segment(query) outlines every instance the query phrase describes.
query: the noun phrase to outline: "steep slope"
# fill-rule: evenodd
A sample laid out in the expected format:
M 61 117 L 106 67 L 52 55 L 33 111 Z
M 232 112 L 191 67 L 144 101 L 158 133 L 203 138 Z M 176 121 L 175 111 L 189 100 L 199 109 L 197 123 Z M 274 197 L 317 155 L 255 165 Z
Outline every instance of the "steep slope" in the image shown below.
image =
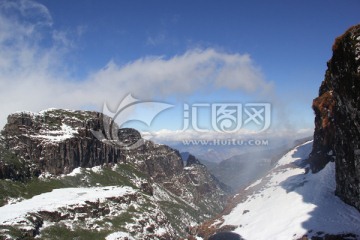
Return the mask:
M 194 159 L 191 164 L 185 167 L 180 155 L 177 151 L 169 147 L 141 139 L 140 133 L 133 129 L 119 129 L 110 118 L 96 112 L 51 109 L 38 113 L 21 112 L 10 115 L 1 135 L 0 148 L 0 213 L 0 236 L 25 237 L 53 238 L 60 232 L 72 238 L 96 239 L 103 238 L 113 232 L 128 234 L 136 239 L 176 239 L 185 234 L 187 227 L 208 218 L 222 209 L 227 198 L 227 191 L 219 181 L 210 174 L 204 166 Z M 50 200 L 61 194 L 72 196 L 69 204 L 64 200 L 61 204 Z M 127 147 L 137 141 L 141 143 L 136 149 Z M 125 195 L 113 190 L 129 189 Z M 96 133 L 100 133 L 107 138 L 95 137 Z M 114 127 L 109 130 L 108 122 Z M 37 202 L 32 208 L 28 206 Z M 48 208 L 49 203 L 53 208 Z
M 337 38 L 333 46 L 333 56 L 329 62 L 324 81 L 322 83 L 319 91 L 319 95 L 313 102 L 313 108 L 316 116 L 315 121 L 314 144 L 310 158 L 311 168 L 313 172 L 319 171 L 330 161 L 335 161 L 336 167 L 336 194 L 347 203 L 354 206 L 360 211 L 360 122 L 360 28 L 360 24 L 351 28 L 341 36 Z
M 331 235 L 337 235 L 339 240 L 345 236 L 349 239 L 356 239 L 360 237 L 360 213 L 354 208 L 342 202 L 334 193 L 336 187 L 335 178 L 335 164 L 331 162 L 323 169 L 315 174 L 310 171 L 306 160 L 312 148 L 312 142 L 308 142 L 295 148 L 282 157 L 268 175 L 249 186 L 234 197 L 223 214 L 215 219 L 204 224 L 198 229 L 198 235 L 206 239 L 215 232 L 231 231 L 248 240 L 275 239 L 305 239 L 301 237 L 318 237 L 322 239 Z
M 247 186 L 252 182 L 263 176 L 265 174 L 274 166 L 274 163 L 288 151 L 301 143 L 311 140 L 311 138 L 306 138 L 295 141 L 291 144 L 282 145 L 278 147 L 265 150 L 260 150 L 248 152 L 242 153 L 244 154 L 236 155 L 219 163 L 215 165 L 213 163 L 208 165 L 207 166 L 208 162 L 203 162 L 208 168 L 211 173 L 222 182 L 231 187 L 235 192 L 238 190 Z

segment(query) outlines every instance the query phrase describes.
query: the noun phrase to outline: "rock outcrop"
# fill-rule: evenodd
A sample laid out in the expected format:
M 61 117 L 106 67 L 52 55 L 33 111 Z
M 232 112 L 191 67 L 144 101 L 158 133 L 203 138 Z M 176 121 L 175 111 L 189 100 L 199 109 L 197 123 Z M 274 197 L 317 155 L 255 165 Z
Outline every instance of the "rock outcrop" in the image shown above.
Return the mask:
M 57 109 L 53 109 L 48 111 L 44 111 L 38 114 L 26 112 L 15 113 L 9 116 L 7 123 L 2 131 L 3 141 L 6 148 L 32 165 L 32 172 L 48 172 L 55 175 L 70 173 L 74 169 L 78 167 L 91 167 L 107 163 L 116 163 L 124 161 L 124 157 L 121 153 L 120 149 L 105 141 L 101 141 L 94 136 L 90 130 L 99 131 L 105 131 L 104 126 L 104 119 L 109 118 L 100 113 L 94 112 L 70 111 Z
M 313 172 L 319 171 L 330 161 L 336 161 L 336 194 L 347 203 L 354 206 L 360 210 L 360 24 L 349 29 L 341 36 L 336 39 L 333 48 L 333 55 L 331 59 L 327 64 L 328 68 L 320 88 L 318 97 L 313 102 L 313 107 L 315 114 L 315 122 L 314 143 L 312 152 L 310 155 L 310 164 Z
M 195 164 L 201 165 L 200 161 L 194 156 L 190 154 L 189 155 L 187 159 L 186 164 L 187 167 L 192 165 Z

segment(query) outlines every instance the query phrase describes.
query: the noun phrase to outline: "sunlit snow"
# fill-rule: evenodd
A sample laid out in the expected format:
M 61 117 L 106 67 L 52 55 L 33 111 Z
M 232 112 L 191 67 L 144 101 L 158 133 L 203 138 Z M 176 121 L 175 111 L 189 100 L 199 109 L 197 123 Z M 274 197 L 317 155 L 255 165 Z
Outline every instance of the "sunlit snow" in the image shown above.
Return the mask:
M 309 142 L 296 148 L 285 155 L 270 174 L 262 180 L 267 182 L 264 187 L 250 195 L 246 200 L 235 207 L 230 214 L 224 216 L 224 223 L 221 225 L 233 225 L 238 226 L 234 231 L 247 240 L 290 239 L 298 239 L 304 235 L 312 236 L 318 232 L 324 232 L 330 234 L 351 233 L 360 234 L 360 213 L 354 208 L 341 201 L 334 193 L 336 185 L 335 178 L 335 163 L 331 162 L 321 171 L 317 174 L 307 173 L 304 167 L 300 167 L 299 163 L 309 155 L 313 142 Z M 250 187 L 256 187 L 259 181 L 254 184 Z

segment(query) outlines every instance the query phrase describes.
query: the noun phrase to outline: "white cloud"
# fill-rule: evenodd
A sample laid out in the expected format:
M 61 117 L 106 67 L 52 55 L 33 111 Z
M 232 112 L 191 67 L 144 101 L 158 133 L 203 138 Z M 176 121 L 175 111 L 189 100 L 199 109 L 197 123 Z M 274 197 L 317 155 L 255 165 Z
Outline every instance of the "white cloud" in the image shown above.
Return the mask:
M 4 0 L 0 2 L 0 10 L 2 15 L 6 15 L 14 20 L 23 22 L 23 24 L 48 25 L 52 25 L 53 22 L 52 17 L 48 9 L 43 5 L 34 1 L 26 0 Z
M 219 87 L 225 87 L 231 89 L 240 89 L 244 90 L 248 92 L 253 92 L 260 89 L 266 92 L 271 90 L 272 85 L 264 81 L 261 71 L 254 65 L 249 55 L 243 55 L 236 54 L 230 55 L 223 56 L 224 61 L 224 65 L 220 70 L 216 79 L 216 85 Z
M 271 83 L 265 81 L 260 70 L 255 66 L 249 55 L 233 54 L 211 49 L 191 49 L 180 55 L 169 57 L 159 56 L 145 57 L 120 66 L 111 60 L 104 68 L 94 72 L 86 79 L 69 79 L 66 69 L 66 54 L 74 45 L 67 33 L 52 28 L 52 18 L 47 8 L 41 4 L 28 0 L 20 0 L 18 1 L 1 1 L 0 6 L 0 90 L 1 112 L 0 127 L 4 124 L 9 113 L 20 110 L 38 111 L 45 108 L 53 107 L 78 109 L 84 106 L 101 107 L 104 102 L 117 103 L 126 95 L 130 93 L 139 98 L 148 99 L 153 97 L 180 96 L 190 95 L 200 90 L 223 88 L 253 93 L 271 91 Z M 46 48 L 41 44 L 45 38 L 53 44 Z
M 221 88 L 225 88 L 233 90 L 240 90 L 248 92 L 267 91 L 271 90 L 271 84 L 264 80 L 261 73 L 253 64 L 249 55 L 231 54 L 220 52 L 210 48 L 205 50 L 199 49 L 195 49 L 189 50 L 181 55 L 174 56 L 170 58 L 160 57 L 147 57 L 139 59 L 124 66 L 119 66 L 110 61 L 106 67 L 93 75 L 89 80 L 92 86 L 101 86 L 101 90 L 109 93 L 123 89 L 133 92 L 135 95 L 144 97 L 161 96 L 167 96 L 175 94 L 190 94 L 200 89 L 205 89 L 209 87 Z

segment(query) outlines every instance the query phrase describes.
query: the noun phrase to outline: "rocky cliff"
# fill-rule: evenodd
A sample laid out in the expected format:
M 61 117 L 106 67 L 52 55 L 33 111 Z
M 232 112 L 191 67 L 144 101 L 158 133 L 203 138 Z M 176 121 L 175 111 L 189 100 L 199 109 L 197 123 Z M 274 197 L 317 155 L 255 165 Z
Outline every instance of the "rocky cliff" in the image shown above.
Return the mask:
M 133 129 L 119 129 L 109 117 L 97 112 L 50 109 L 39 113 L 21 112 L 10 115 L 7 123 L 1 133 L 0 146 L 0 184 L 3 188 L 0 192 L 0 202 L 4 204 L 9 203 L 15 199 L 29 198 L 37 194 L 28 190 L 37 185 L 33 190 L 37 193 L 42 193 L 60 187 L 88 187 L 96 186 L 125 185 L 139 191 L 136 195 L 138 199 L 144 199 L 135 204 L 142 204 L 146 211 L 156 211 L 161 215 L 160 223 L 156 223 L 157 216 L 145 216 L 155 220 L 152 230 L 147 231 L 143 221 L 134 217 L 128 221 L 139 221 L 138 225 L 144 230 L 142 235 L 137 235 L 135 228 L 129 230 L 135 237 L 143 239 L 174 239 L 178 236 L 185 234 L 187 227 L 205 219 L 220 211 L 227 200 L 228 189 L 209 173 L 204 165 L 191 155 L 191 161 L 185 166 L 178 151 L 165 145 L 161 145 L 142 139 L 140 133 Z M 165 232 L 160 236 L 171 236 L 155 238 L 156 227 Z M 104 168 L 100 173 L 90 171 L 95 167 Z M 167 232 L 163 230 L 164 220 L 171 231 Z M 40 223 L 44 221 L 41 214 L 36 213 Z M 128 229 L 129 222 L 124 221 L 123 225 Z M 34 224 L 32 231 L 38 234 Z M 57 216 L 57 211 L 50 214 Z M 86 204 L 93 206 L 98 206 L 92 203 Z M 149 205 L 154 207 L 150 210 Z M 44 186 L 45 190 L 40 189 Z
M 349 29 L 341 36 L 336 39 L 333 48 L 333 56 L 327 64 L 328 68 L 320 88 L 318 97 L 313 102 L 313 107 L 315 114 L 315 121 L 314 144 L 310 159 L 311 168 L 313 172 L 318 172 L 330 161 L 335 161 L 336 165 L 336 194 L 347 203 L 354 206 L 360 210 L 360 103 L 360 24 Z
M 21 112 L 10 115 L 6 124 L 1 134 L 3 139 L 3 143 L 4 147 L 32 166 L 31 170 L 34 175 L 38 175 L 42 172 L 47 172 L 56 175 L 69 173 L 74 169 L 78 167 L 89 167 L 104 164 L 123 162 L 124 158 L 119 148 L 115 148 L 110 142 L 101 141 L 94 136 L 90 130 L 100 131 L 105 131 L 104 124 L 104 119 L 110 119 L 101 113 L 93 112 L 70 111 L 57 109 L 52 109 L 39 113 Z

